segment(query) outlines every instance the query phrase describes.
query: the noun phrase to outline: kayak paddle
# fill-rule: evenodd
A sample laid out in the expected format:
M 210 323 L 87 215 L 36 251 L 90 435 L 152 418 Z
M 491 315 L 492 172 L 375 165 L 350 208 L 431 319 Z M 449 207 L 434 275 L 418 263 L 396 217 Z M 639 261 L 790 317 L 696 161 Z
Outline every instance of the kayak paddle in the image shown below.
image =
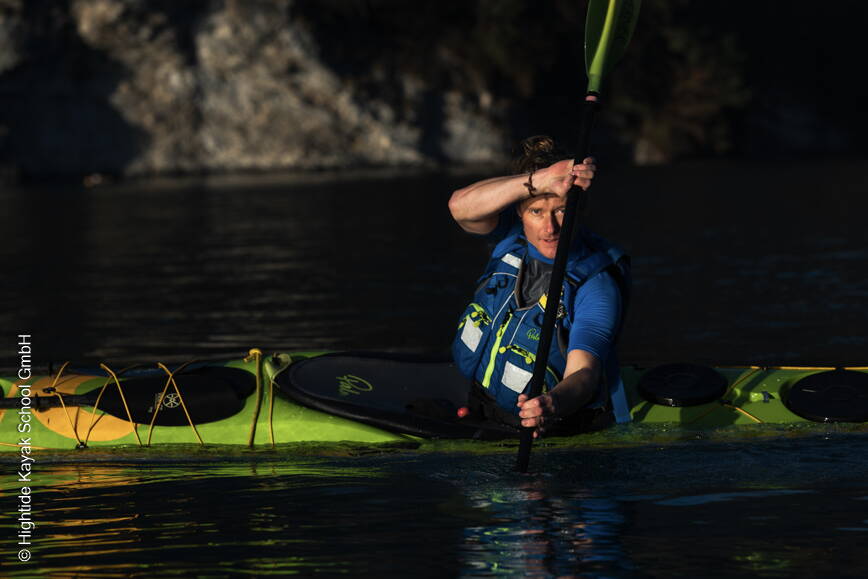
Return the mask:
M 603 78 L 625 52 L 635 27 L 641 0 L 590 0 L 585 25 L 585 64 L 588 81 L 581 122 L 578 147 L 579 159 L 588 157 L 590 134 Z M 548 291 L 544 317 L 528 398 L 533 398 L 541 395 L 560 299 L 566 264 L 575 228 L 579 193 L 574 186 L 568 195 Z M 522 428 L 516 466 L 518 472 L 526 472 L 533 440 L 533 428 Z

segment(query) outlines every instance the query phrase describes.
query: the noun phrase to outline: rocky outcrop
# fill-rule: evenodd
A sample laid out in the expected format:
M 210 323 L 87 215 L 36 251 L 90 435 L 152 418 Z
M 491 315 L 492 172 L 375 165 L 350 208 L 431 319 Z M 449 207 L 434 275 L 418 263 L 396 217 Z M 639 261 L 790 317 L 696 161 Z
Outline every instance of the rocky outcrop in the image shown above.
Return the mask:
M 0 177 L 105 174 L 129 176 L 370 166 L 422 166 L 503 162 L 514 144 L 527 135 L 548 133 L 569 149 L 576 134 L 584 88 L 582 38 L 584 3 L 573 0 L 451 0 L 414 2 L 395 0 L 0 0 Z M 867 4 L 851 8 L 844 22 L 833 12 L 818 12 L 813 20 L 800 16 L 814 10 L 807 0 L 794 0 L 787 11 L 745 0 L 724 3 L 644 2 L 637 30 L 623 63 L 605 87 L 606 104 L 594 134 L 594 149 L 610 159 L 619 154 L 641 164 L 667 163 L 682 157 L 729 154 L 781 156 L 865 151 L 864 88 L 855 85 L 852 41 L 868 13 Z M 840 82 L 851 84 L 828 99 L 829 86 Z
M 381 79 L 389 95 L 400 93 L 402 112 L 378 95 L 356 91 L 357 78 L 345 79 L 321 60 L 318 43 L 290 0 L 251 2 L 195 1 L 150 3 L 143 0 L 72 0 L 68 2 L 6 2 L 0 8 L 2 96 L 5 114 L 0 117 L 3 161 L 29 174 L 105 172 L 128 176 L 166 173 L 313 168 L 368 165 L 422 165 L 445 161 L 494 161 L 502 158 L 506 138 L 491 103 L 483 109 L 477 96 L 453 87 L 438 91 L 434 105 L 427 81 L 408 73 Z M 419 121 L 418 115 L 435 105 L 438 110 L 437 128 Z M 430 132 L 438 133 L 432 148 Z

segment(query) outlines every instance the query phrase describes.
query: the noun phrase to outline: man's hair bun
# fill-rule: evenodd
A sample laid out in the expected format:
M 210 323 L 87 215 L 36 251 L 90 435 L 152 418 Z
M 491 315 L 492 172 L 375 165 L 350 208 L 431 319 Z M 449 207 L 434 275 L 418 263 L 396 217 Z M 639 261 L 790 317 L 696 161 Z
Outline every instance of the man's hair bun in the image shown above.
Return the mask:
M 512 172 L 516 174 L 523 173 L 528 173 L 548 166 L 556 162 L 571 157 L 557 147 L 554 141 L 551 137 L 543 135 L 538 135 L 524 139 L 520 145 L 521 151 L 519 155 L 512 163 Z

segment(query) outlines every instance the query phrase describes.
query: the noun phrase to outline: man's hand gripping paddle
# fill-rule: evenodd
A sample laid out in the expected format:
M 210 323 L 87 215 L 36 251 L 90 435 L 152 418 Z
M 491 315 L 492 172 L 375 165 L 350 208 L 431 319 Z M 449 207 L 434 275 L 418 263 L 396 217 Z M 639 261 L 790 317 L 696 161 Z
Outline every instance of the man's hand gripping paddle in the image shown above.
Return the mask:
M 641 0 L 589 0 L 585 29 L 585 63 L 588 82 L 579 136 L 578 160 L 588 157 L 590 134 L 603 79 L 625 52 L 636 24 Z M 528 397 L 533 398 L 541 395 L 561 294 L 567 260 L 575 228 L 579 193 L 574 186 L 568 194 L 548 292 L 544 318 Z M 522 430 L 516 466 L 517 471 L 526 473 L 533 439 L 533 428 L 526 427 Z

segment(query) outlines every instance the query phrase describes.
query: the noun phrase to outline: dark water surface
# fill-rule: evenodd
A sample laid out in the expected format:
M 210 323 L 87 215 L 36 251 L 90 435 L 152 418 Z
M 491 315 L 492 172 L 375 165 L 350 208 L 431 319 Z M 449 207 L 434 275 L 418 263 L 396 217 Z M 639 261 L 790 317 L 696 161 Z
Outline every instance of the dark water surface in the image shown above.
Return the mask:
M 852 435 L 746 444 L 697 443 L 600 450 L 538 453 L 533 475 L 512 473 L 513 455 L 392 455 L 335 459 L 275 458 L 224 463 L 112 464 L 38 464 L 33 560 L 28 566 L 14 562 L 15 521 L 3 522 L 4 565 L 10 574 L 25 575 L 37 569 L 51 576 L 212 576 L 278 574 L 448 577 L 453 576 L 708 577 L 865 577 L 868 569 L 863 547 L 868 533 L 868 437 Z M 16 485 L 4 488 L 3 506 L 11 513 Z
M 534 452 L 531 475 L 512 474 L 512 454 L 476 455 L 402 452 L 342 458 L 303 458 L 269 453 L 219 462 L 35 464 L 34 483 L 36 528 L 32 562 L 17 563 L 14 519 L 7 514 L 0 525 L 3 575 L 100 576 L 340 574 L 446 576 L 717 577 L 868 577 L 864 545 L 868 537 L 868 440 L 864 434 L 819 431 L 811 436 L 723 442 L 703 439 L 669 444 Z M 266 178 L 146 182 L 83 190 L 61 186 L 0 192 L 6 283 L 0 285 L 3 369 L 14 368 L 16 334 L 31 333 L 36 366 L 74 360 L 169 362 L 203 356 L 240 355 L 254 345 L 264 350 L 347 349 L 446 352 L 455 323 L 485 258 L 485 246 L 452 225 L 445 205 L 450 192 L 479 175 L 344 174 L 336 178 Z M 588 222 L 634 254 L 635 295 L 621 347 L 624 362 L 762 363 L 868 365 L 867 184 L 864 161 L 764 165 L 722 163 L 655 169 L 602 169 Z M 0 463 L 4 514 L 16 509 L 14 463 Z

